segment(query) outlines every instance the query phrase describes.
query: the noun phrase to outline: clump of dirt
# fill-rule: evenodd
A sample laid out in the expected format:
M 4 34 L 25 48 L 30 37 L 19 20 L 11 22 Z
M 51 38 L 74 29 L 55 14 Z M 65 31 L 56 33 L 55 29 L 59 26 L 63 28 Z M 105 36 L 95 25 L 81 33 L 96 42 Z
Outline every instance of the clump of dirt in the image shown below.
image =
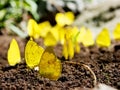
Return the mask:
M 6 46 L 2 45 L 4 44 L 0 44 L 1 46 L 0 49 L 0 55 L 4 55 L 0 57 L 0 90 L 4 90 L 8 89 L 15 90 L 74 90 L 74 88 L 78 87 L 82 88 L 83 87 L 92 88 L 94 87 L 93 83 L 94 79 L 93 76 L 90 71 L 83 66 L 81 65 L 69 63 L 66 63 L 61 55 L 62 55 L 61 52 L 62 48 L 61 45 L 57 45 L 54 49 L 55 52 L 59 59 L 60 58 L 62 61 L 62 74 L 60 78 L 56 81 L 50 80 L 46 78 L 40 76 L 38 72 L 37 71 L 28 69 L 25 62 L 23 62 L 12 67 L 8 65 L 7 60 L 5 54 L 6 56 L 7 49 L 9 44 L 5 44 Z M 100 83 L 104 83 L 113 87 L 120 89 L 120 48 L 119 48 L 116 50 L 110 50 L 106 48 L 98 48 L 97 46 L 93 46 L 88 48 L 84 47 L 81 44 L 81 51 L 78 55 L 77 52 L 72 60 L 70 60 L 70 61 L 78 63 L 82 63 L 87 65 L 92 69 L 95 74 L 97 78 L 97 82 Z M 20 47 L 22 51 L 22 55 L 24 56 L 23 52 L 24 52 L 25 41 L 20 39 L 21 38 L 17 38 L 18 42 L 23 44 L 20 45 Z M 6 42 L 10 42 L 11 39 L 10 39 L 6 37 L 6 38 L 8 41 Z M 2 42 L 2 39 L 0 37 L 0 43 Z M 3 54 L 2 52 L 3 50 Z

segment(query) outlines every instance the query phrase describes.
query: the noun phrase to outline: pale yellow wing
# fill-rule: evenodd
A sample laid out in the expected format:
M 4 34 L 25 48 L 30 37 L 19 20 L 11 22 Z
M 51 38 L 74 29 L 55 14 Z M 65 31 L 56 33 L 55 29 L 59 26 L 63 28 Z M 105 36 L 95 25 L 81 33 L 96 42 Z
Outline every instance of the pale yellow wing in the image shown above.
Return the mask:
M 31 18 L 28 22 L 27 28 L 29 36 L 34 38 L 37 39 L 40 37 L 40 30 L 38 25 L 36 21 L 32 19 Z
M 120 39 L 120 23 L 118 23 L 115 28 L 113 32 L 113 35 L 114 39 Z
M 20 52 L 18 44 L 16 40 L 14 39 L 13 38 L 10 44 L 10 46 L 8 50 L 7 56 L 9 65 L 13 66 L 20 62 L 21 60 Z
M 75 50 L 74 50 L 76 53 L 80 53 L 80 46 L 78 42 L 76 42 L 75 45 Z
M 87 29 L 85 35 L 84 34 L 82 42 L 84 46 L 88 47 L 89 46 L 93 46 L 94 45 L 94 41 L 92 33 L 89 29 Z
M 47 47 L 44 52 L 41 58 L 39 65 L 39 70 L 40 68 L 39 72 L 41 76 L 48 78 L 52 80 L 56 80 L 60 77 L 61 73 L 61 67 L 62 69 L 61 64 L 61 62 L 56 56 L 53 51 L 53 48 L 51 47 Z
M 67 12 L 65 13 L 57 13 L 55 19 L 58 25 L 62 26 L 67 25 L 71 25 L 72 24 L 74 20 L 74 16 L 73 12 Z
M 108 29 L 106 28 L 104 28 L 98 35 L 96 39 L 96 44 L 101 47 L 109 47 L 111 43 L 111 41 Z
M 57 42 L 59 41 L 59 31 L 60 27 L 58 25 L 54 25 L 56 26 L 52 27 L 50 31 L 53 35 Z
M 45 38 L 44 39 L 44 45 L 47 46 L 55 46 L 57 43 L 58 42 L 54 36 L 51 32 L 48 32 Z
M 46 37 L 47 33 L 49 32 L 52 27 L 50 23 L 48 22 L 50 21 L 45 21 L 43 22 L 38 24 L 40 33 L 40 35 L 42 38 Z
M 42 47 L 38 46 L 38 44 L 32 40 L 29 40 L 26 45 L 25 50 L 25 57 L 26 63 L 28 66 L 29 67 L 32 69 L 33 68 L 39 64 L 41 57 L 44 51 L 44 49 Z
M 83 25 L 80 29 L 79 34 L 77 38 L 77 42 L 79 42 L 79 43 L 84 41 L 84 37 L 86 33 L 86 29 Z
M 74 45 L 71 39 L 70 39 L 66 42 L 68 42 L 68 54 L 70 59 L 72 59 L 74 56 Z
M 66 60 L 68 59 L 68 48 L 66 40 L 65 39 L 63 46 L 63 48 L 62 53 Z
M 59 40 L 62 45 L 64 44 L 64 42 L 65 30 L 64 28 L 60 28 L 58 32 L 59 32 Z

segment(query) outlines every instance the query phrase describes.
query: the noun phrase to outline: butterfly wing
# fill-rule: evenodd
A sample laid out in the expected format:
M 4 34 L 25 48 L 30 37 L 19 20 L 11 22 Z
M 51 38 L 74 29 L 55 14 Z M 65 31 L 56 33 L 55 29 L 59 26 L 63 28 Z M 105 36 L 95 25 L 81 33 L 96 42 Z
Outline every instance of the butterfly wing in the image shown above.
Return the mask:
M 62 26 L 67 25 L 68 25 L 72 24 L 74 20 L 74 16 L 73 12 L 67 12 L 65 13 L 57 13 L 55 19 L 58 25 Z
M 107 28 L 104 28 L 99 34 L 96 39 L 96 44 L 101 47 L 109 47 L 111 43 L 110 38 L 110 36 Z
M 40 36 L 40 30 L 38 25 L 36 21 L 32 19 L 31 18 L 28 22 L 28 26 L 27 27 L 29 36 L 31 37 L 35 37 L 33 38 L 38 39 Z
M 39 71 L 40 75 L 44 77 L 48 78 L 52 80 L 56 80 L 60 77 L 61 73 L 61 61 L 58 59 L 57 58 L 54 53 L 52 47 L 47 47 L 42 56 L 39 64 L 39 69 L 40 67 Z
M 40 32 L 40 36 L 44 38 L 44 36 L 45 38 L 48 32 L 49 32 L 52 27 L 50 23 L 48 21 L 44 21 L 44 22 L 38 24 Z
M 33 68 L 39 64 L 41 57 L 41 56 L 44 51 L 44 49 L 42 47 L 38 46 L 38 44 L 32 40 L 29 40 L 26 45 L 25 50 L 25 56 L 26 64 L 31 68 Z
M 86 30 L 86 33 L 83 38 L 84 38 L 82 42 L 84 46 L 90 46 L 94 45 L 94 42 L 92 34 L 90 30 L 88 30 L 90 29 Z
M 77 38 L 77 42 L 79 42 L 79 43 L 84 41 L 84 37 L 86 33 L 86 28 L 84 26 L 80 28 L 79 34 Z
M 63 45 L 63 49 L 62 53 L 66 60 L 68 59 L 68 48 L 66 40 L 65 40 Z
M 57 40 L 56 39 L 51 32 L 48 32 L 48 33 L 44 39 L 44 45 L 47 46 L 55 46 L 57 44 Z
M 12 66 L 13 66 L 20 62 L 21 60 L 20 52 L 18 44 L 16 40 L 14 39 L 13 38 L 10 44 L 10 47 L 9 47 L 7 55 L 8 61 L 8 63 Z
M 70 59 L 72 59 L 74 56 L 74 45 L 71 39 L 69 39 L 68 42 L 68 54 Z
M 120 24 L 119 22 L 113 32 L 113 35 L 114 39 L 120 39 Z

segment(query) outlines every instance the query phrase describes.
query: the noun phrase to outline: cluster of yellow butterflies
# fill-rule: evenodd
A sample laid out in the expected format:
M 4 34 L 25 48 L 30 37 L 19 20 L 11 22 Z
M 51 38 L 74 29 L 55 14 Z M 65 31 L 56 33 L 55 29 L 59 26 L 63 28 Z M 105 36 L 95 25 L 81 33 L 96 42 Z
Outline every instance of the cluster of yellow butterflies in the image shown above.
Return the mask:
M 66 59 L 72 59 L 74 56 L 75 51 L 77 53 L 81 52 L 80 51 L 80 48 L 79 43 L 81 43 L 85 46 L 91 46 L 95 44 L 95 41 L 93 39 L 92 33 L 89 29 L 85 27 L 81 27 L 80 29 L 75 26 L 72 26 L 72 24 L 74 21 L 75 16 L 74 16 L 73 12 L 67 12 L 65 13 L 57 13 L 55 17 L 56 23 L 58 23 L 54 26 L 50 26 L 52 25 L 47 21 L 43 22 L 39 24 L 35 21 L 36 20 L 30 19 L 28 22 L 28 32 L 29 36 L 34 38 L 36 39 L 40 38 L 40 37 L 44 39 L 44 45 L 47 46 L 54 46 L 58 43 L 61 43 L 63 47 L 63 55 L 65 58 Z M 97 37 L 96 40 L 96 44 L 101 47 L 109 47 L 111 42 L 110 40 L 110 36 L 107 28 L 104 28 L 101 32 Z M 115 39 L 120 39 L 120 24 L 118 24 L 115 29 L 113 33 Z
M 58 43 L 61 43 L 63 46 L 63 55 L 65 58 L 66 59 L 70 58 L 70 59 L 74 56 L 74 52 L 78 52 L 79 54 L 80 50 L 79 43 L 78 43 L 76 39 L 77 39 L 79 32 L 77 31 L 79 31 L 77 27 L 73 26 L 72 25 L 72 24 L 74 20 L 74 14 L 71 12 L 67 12 L 65 13 L 57 13 L 55 19 L 57 23 L 56 25 L 52 27 L 48 21 L 43 22 L 39 24 L 35 21 L 36 20 L 30 19 L 28 22 L 28 32 L 29 36 L 34 38 L 37 39 L 40 37 L 44 39 L 44 45 L 47 46 L 54 46 Z
M 54 52 L 52 47 L 47 47 L 45 50 L 35 42 L 31 39 L 27 42 L 25 49 L 25 59 L 26 63 L 29 68 L 34 69 L 35 67 L 39 67 L 39 72 L 41 76 L 48 78 L 52 80 L 56 80 L 60 77 L 62 68 L 61 63 L 61 62 L 56 56 Z M 9 65 L 14 66 L 19 63 L 21 62 L 21 57 L 19 47 L 16 40 L 14 39 L 13 39 L 10 44 L 10 46 L 8 50 L 8 55 L 7 53 L 8 61 Z

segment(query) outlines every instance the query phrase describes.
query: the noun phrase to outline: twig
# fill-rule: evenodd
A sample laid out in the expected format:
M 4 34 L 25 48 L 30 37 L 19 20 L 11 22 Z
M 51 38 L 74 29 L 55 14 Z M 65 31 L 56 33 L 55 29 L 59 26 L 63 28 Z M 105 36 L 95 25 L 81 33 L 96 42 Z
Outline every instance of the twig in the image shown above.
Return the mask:
M 93 71 L 88 65 L 82 64 L 82 65 L 88 69 L 92 74 L 94 79 L 94 88 L 97 84 L 97 79 L 95 73 Z
M 96 87 L 97 83 L 97 79 L 95 74 L 91 68 L 87 65 L 75 62 L 71 61 L 64 61 L 67 63 L 73 64 L 82 65 L 90 71 L 93 76 L 94 80 L 94 87 Z

